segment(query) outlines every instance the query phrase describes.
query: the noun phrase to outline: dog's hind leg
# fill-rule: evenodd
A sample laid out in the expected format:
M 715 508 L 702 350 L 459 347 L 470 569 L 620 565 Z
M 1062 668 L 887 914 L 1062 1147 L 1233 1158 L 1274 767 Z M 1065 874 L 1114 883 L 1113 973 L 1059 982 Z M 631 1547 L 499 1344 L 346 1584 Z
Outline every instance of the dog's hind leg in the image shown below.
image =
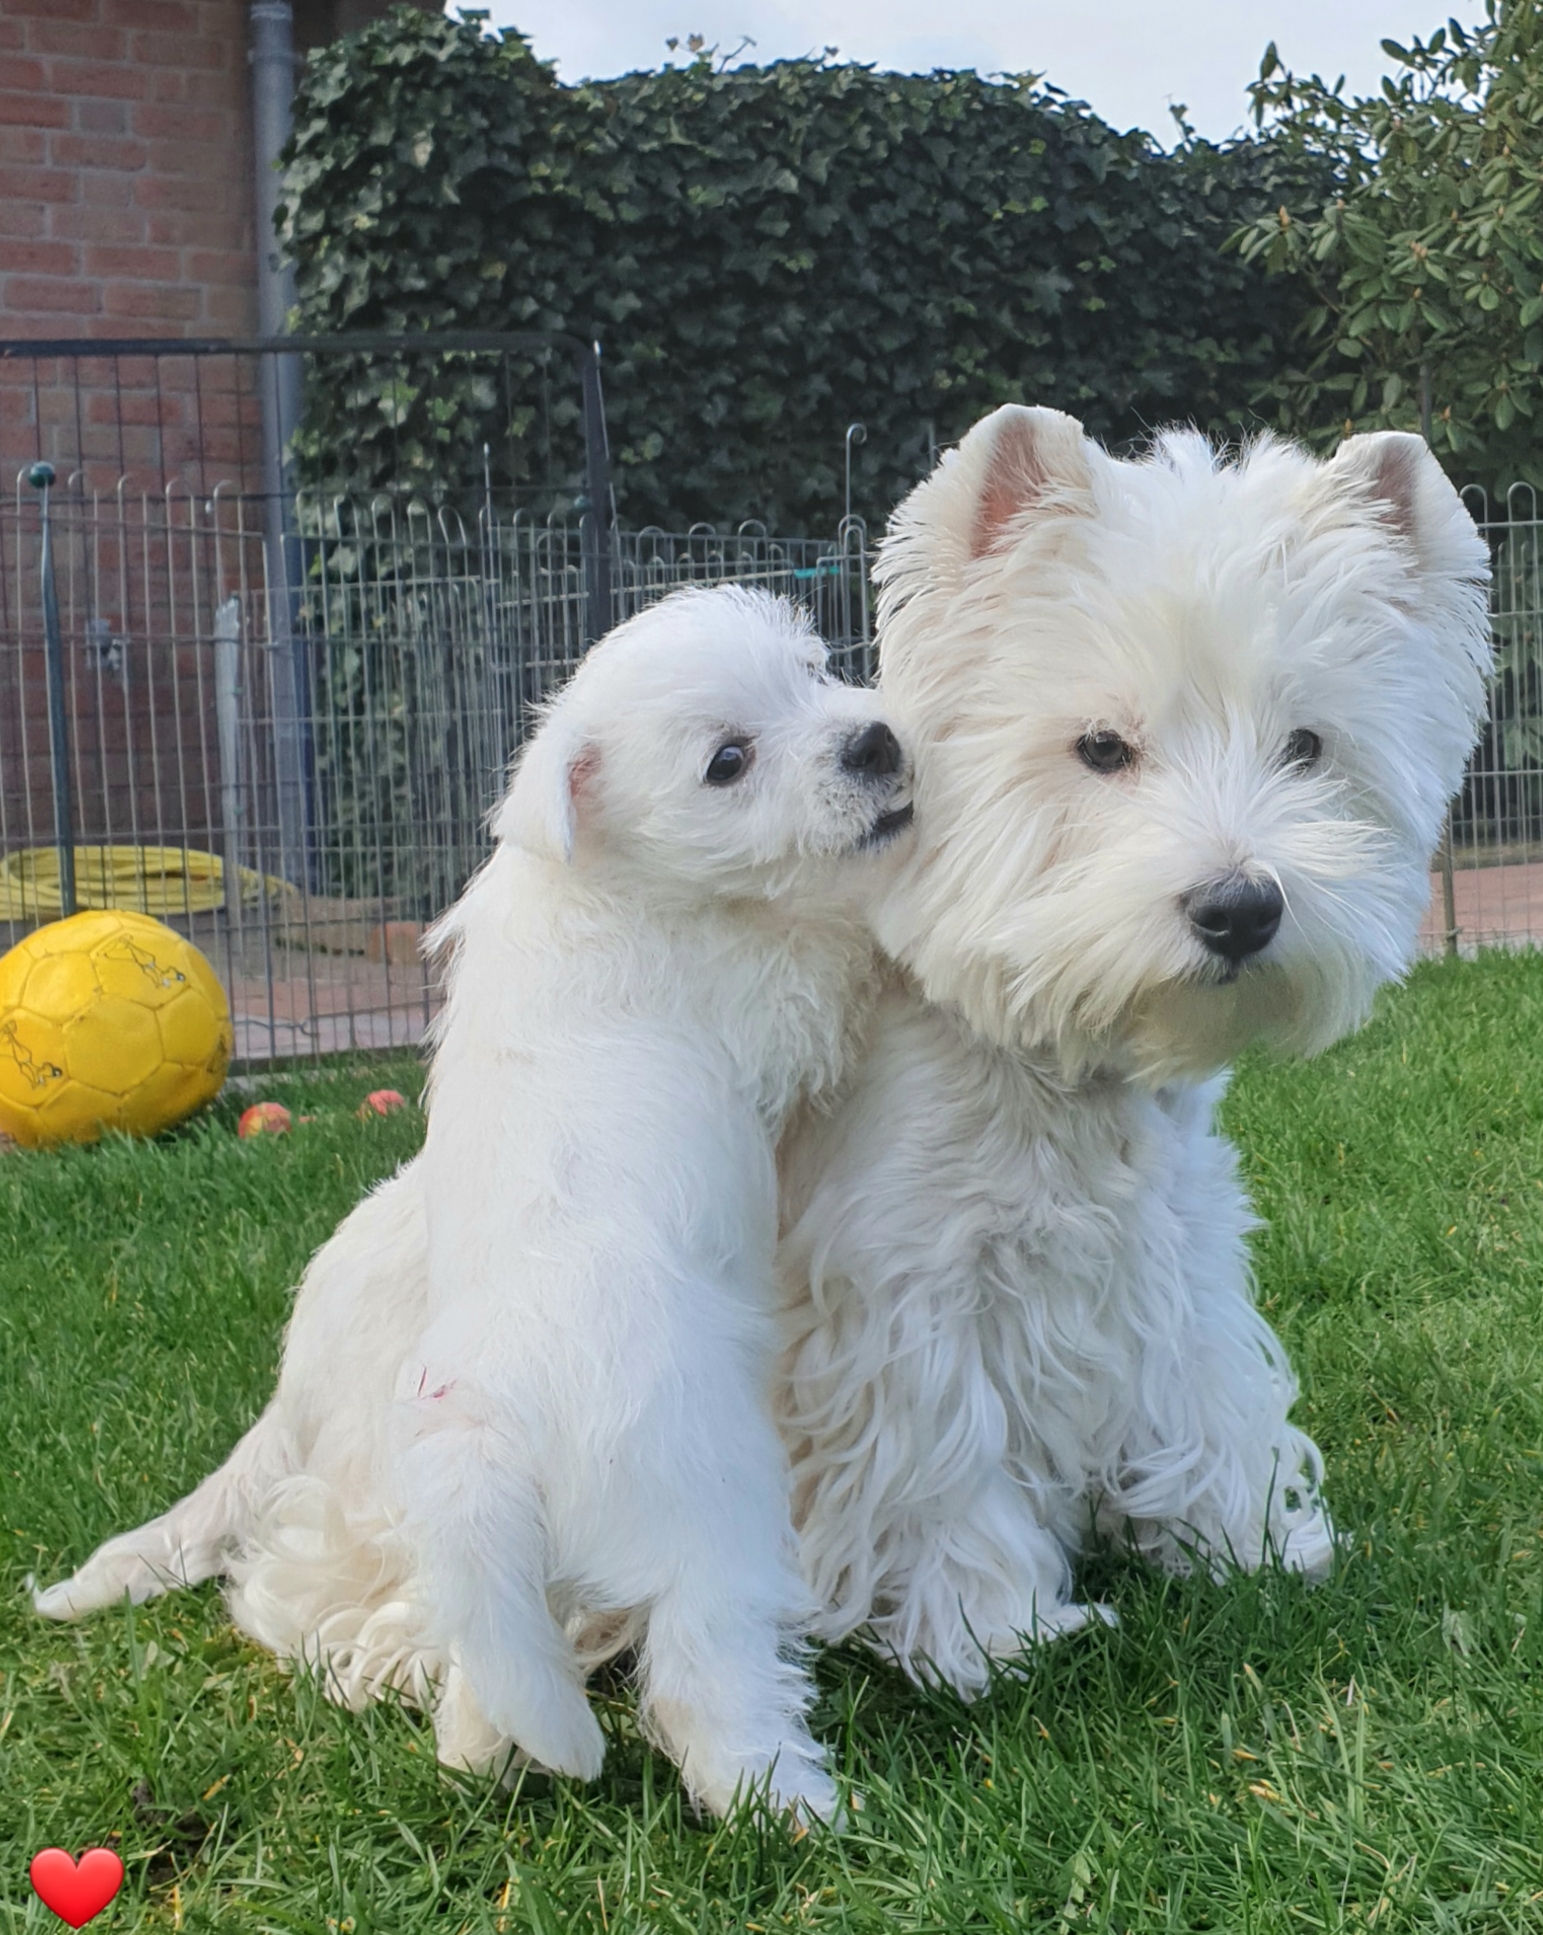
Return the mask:
M 602 1765 L 605 1739 L 584 1695 L 581 1666 L 571 1641 L 553 1617 L 546 1596 L 547 1541 L 536 1490 L 508 1441 L 461 1403 L 462 1393 L 440 1393 L 404 1405 L 413 1429 L 398 1465 L 408 1535 L 439 1639 L 463 1671 L 478 1714 L 477 1737 L 505 1736 L 544 1767 L 558 1773 L 592 1780 Z M 477 1757 L 464 1752 L 460 1696 L 452 1686 L 439 1730 L 445 1759 L 461 1763 Z
M 271 1405 L 244 1435 L 223 1465 L 168 1511 L 129 1532 L 106 1541 L 73 1576 L 33 1595 L 35 1609 L 45 1617 L 70 1621 L 120 1600 L 126 1594 L 136 1604 L 176 1587 L 195 1585 L 222 1572 L 250 1525 L 263 1495 L 288 1469 L 288 1442 Z
M 763 1787 L 772 1805 L 805 1821 L 833 1819 L 838 1813 L 838 1793 L 804 1717 L 813 1692 L 806 1674 L 786 1652 L 789 1637 L 780 1615 L 799 1586 L 790 1566 L 781 1605 L 760 1602 L 753 1585 L 724 1573 L 722 1551 L 681 1564 L 677 1580 L 651 1607 L 643 1658 L 643 1709 L 647 1727 L 676 1761 L 691 1792 L 714 1813 L 725 1814 L 734 1802 Z M 767 1571 L 763 1554 L 757 1569 Z
M 513 1743 L 486 1719 L 458 1658 L 452 1658 L 444 1673 L 433 1713 L 437 1755 L 442 1764 L 478 1773 L 496 1772 L 508 1762 Z

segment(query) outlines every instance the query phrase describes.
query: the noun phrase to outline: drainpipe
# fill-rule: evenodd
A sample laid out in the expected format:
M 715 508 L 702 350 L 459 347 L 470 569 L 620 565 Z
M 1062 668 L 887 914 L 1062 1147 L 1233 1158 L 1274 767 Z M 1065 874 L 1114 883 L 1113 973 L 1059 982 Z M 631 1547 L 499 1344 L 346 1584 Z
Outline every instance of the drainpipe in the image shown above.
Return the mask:
M 285 446 L 299 419 L 301 370 L 299 356 L 267 354 L 260 357 L 263 424 L 263 483 L 269 685 L 274 748 L 279 874 L 297 886 L 307 886 L 304 733 L 307 695 L 302 643 L 297 637 L 298 557 L 287 493 Z M 249 0 L 259 336 L 269 339 L 283 334 L 296 295 L 293 268 L 283 259 L 274 226 L 280 188 L 278 157 L 290 135 L 295 63 L 291 0 Z
M 258 263 L 258 333 L 264 337 L 282 334 L 295 293 L 293 271 L 281 255 L 275 232 L 275 215 L 279 197 L 278 158 L 291 133 L 294 78 L 293 18 L 290 0 L 252 0 L 249 7 Z

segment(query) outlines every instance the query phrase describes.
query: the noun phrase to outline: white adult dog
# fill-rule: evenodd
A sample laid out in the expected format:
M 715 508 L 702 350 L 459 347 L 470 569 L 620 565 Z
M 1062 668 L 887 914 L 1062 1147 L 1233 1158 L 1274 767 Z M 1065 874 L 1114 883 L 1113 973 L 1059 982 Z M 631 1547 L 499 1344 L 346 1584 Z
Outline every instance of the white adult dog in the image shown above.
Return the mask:
M 776 1137 L 791 1111 L 837 1082 L 872 966 L 858 907 L 882 849 L 910 820 L 907 764 L 873 697 L 826 677 L 823 647 L 789 605 L 721 590 L 677 595 L 622 627 L 588 656 L 527 749 L 496 820 L 497 850 L 438 931 L 451 962 L 421 1157 L 358 1209 L 316 1259 L 301 1291 L 276 1398 L 223 1469 L 162 1519 L 110 1543 L 37 1605 L 55 1616 L 233 1568 L 237 1621 L 278 1650 L 308 1655 L 366 1695 L 388 1677 L 416 1691 L 440 1678 L 439 1743 L 447 1758 L 485 1761 L 510 1742 L 551 1770 L 592 1778 L 604 1751 L 568 1621 L 631 1621 L 641 1641 L 641 1712 L 703 1804 L 720 1811 L 755 1782 L 780 1806 L 828 1817 L 836 1791 L 805 1721 L 810 1683 L 787 1649 L 809 1612 L 792 1545 L 787 1466 L 770 1411 L 775 1335 Z
M 1378 986 L 1406 968 L 1430 893 L 1429 858 L 1474 735 L 1489 656 L 1485 547 L 1422 441 L 1397 434 L 1353 438 L 1326 464 L 1272 440 L 1225 464 L 1196 435 L 1167 434 L 1147 461 L 1113 461 L 1058 412 L 1008 407 L 983 421 L 900 510 L 881 556 L 880 686 L 917 758 L 918 841 L 877 921 L 898 972 L 883 1001 L 874 1044 L 842 1109 L 812 1122 L 784 1156 L 789 1349 L 782 1401 L 806 1571 L 832 1638 L 862 1629 L 915 1671 L 978 1690 L 993 1656 L 1082 1625 L 1069 1563 L 1096 1524 L 1166 1565 L 1328 1567 L 1334 1549 L 1315 1446 L 1287 1418 L 1297 1390 L 1284 1350 L 1252 1302 L 1246 1239 L 1252 1220 L 1232 1149 L 1213 1127 L 1223 1068 L 1248 1043 L 1311 1054 L 1361 1021 Z

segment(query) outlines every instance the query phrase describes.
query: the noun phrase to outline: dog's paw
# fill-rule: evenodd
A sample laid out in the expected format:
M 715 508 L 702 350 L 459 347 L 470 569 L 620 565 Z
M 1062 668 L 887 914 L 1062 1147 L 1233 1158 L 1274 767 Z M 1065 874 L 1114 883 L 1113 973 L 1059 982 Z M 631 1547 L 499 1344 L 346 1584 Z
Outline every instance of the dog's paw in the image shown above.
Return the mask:
M 725 1768 L 716 1779 L 692 1779 L 689 1765 L 682 1770 L 697 1802 L 713 1814 L 725 1817 L 744 1807 L 762 1807 L 798 1837 L 814 1828 L 840 1829 L 846 1825 L 847 1807 L 823 1760 L 789 1750 L 768 1766 L 761 1763 L 742 1768 L 737 1775 Z
M 1038 1643 L 1047 1643 L 1093 1626 L 1118 1627 L 1119 1617 L 1116 1608 L 1101 1602 L 1070 1602 L 1053 1608 L 1047 1613 L 1036 1611 L 1029 1637 Z
M 510 1734 L 534 1771 L 591 1782 L 600 1774 L 605 1754 L 605 1736 L 581 1689 L 573 1686 L 571 1699 L 545 1701 L 539 1714 L 529 1714 L 523 1728 Z
M 446 1675 L 434 1716 L 437 1755 L 442 1764 L 471 1772 L 489 1772 L 506 1765 L 530 1767 L 533 1771 L 587 1780 L 598 1777 L 605 1754 L 605 1737 L 580 1686 L 554 1679 L 538 1689 L 543 1697 L 526 1703 L 524 1724 L 515 1729 L 489 1714 L 478 1699 L 462 1666 L 453 1663 Z
M 125 1595 L 136 1605 L 190 1582 L 177 1563 L 162 1561 L 159 1544 L 151 1540 L 152 1552 L 144 1550 L 140 1534 L 127 1534 L 103 1544 L 73 1575 L 42 1590 L 30 1587 L 34 1610 L 48 1619 L 72 1621 L 121 1602 Z
M 785 1817 L 795 1838 L 818 1826 L 839 1832 L 847 1825 L 848 1811 L 835 1782 L 823 1769 L 805 1766 L 800 1768 L 796 1781 L 783 1781 L 774 1770 L 770 1786 L 770 1801 L 779 1814 Z M 854 1795 L 851 1806 L 859 1805 Z
M 574 1724 L 559 1737 L 548 1739 L 542 1746 L 532 1746 L 531 1753 L 533 1764 L 542 1765 L 559 1774 L 584 1781 L 592 1781 L 600 1775 L 605 1755 L 605 1737 L 600 1725 L 586 1708 L 582 1725 L 574 1715 Z
M 47 1588 L 37 1589 L 33 1576 L 29 1574 L 25 1584 L 30 1594 L 35 1612 L 47 1619 L 59 1621 L 74 1621 L 92 1608 L 76 1606 L 71 1590 L 75 1582 L 73 1576 Z
M 1328 1578 L 1334 1568 L 1338 1554 L 1335 1529 L 1326 1511 L 1319 1507 L 1301 1522 L 1290 1525 L 1279 1540 L 1280 1559 L 1284 1569 L 1298 1573 L 1311 1585 Z

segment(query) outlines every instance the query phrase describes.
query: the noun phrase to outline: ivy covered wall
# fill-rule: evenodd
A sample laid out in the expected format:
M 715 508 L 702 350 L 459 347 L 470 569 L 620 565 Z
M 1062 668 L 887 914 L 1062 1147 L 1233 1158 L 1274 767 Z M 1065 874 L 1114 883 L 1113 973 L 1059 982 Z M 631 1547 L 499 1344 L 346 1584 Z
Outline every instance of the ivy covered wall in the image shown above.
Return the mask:
M 760 517 L 781 530 L 828 529 L 841 512 L 844 429 L 860 419 L 869 437 L 855 452 L 854 508 L 876 522 L 926 467 L 930 441 L 946 443 L 1001 400 L 1045 402 L 1077 414 L 1094 434 L 1121 445 L 1168 421 L 1189 420 L 1232 438 L 1257 423 L 1248 404 L 1280 365 L 1306 296 L 1223 246 L 1239 228 L 1300 193 L 1315 158 L 1266 140 L 1218 147 L 1192 138 L 1167 154 L 1140 132 L 1118 134 L 1084 107 L 1033 81 L 944 72 L 913 78 L 812 59 L 718 72 L 710 62 L 563 87 L 519 35 L 405 10 L 311 56 L 298 91 L 284 218 L 304 329 L 552 328 L 601 340 L 619 512 L 630 525 Z M 384 410 L 368 379 L 311 398 L 311 448 L 345 453 L 358 481 L 378 481 L 403 448 L 428 479 L 479 451 L 494 398 L 469 375 Z M 515 440 L 537 436 L 535 419 L 514 423 Z

